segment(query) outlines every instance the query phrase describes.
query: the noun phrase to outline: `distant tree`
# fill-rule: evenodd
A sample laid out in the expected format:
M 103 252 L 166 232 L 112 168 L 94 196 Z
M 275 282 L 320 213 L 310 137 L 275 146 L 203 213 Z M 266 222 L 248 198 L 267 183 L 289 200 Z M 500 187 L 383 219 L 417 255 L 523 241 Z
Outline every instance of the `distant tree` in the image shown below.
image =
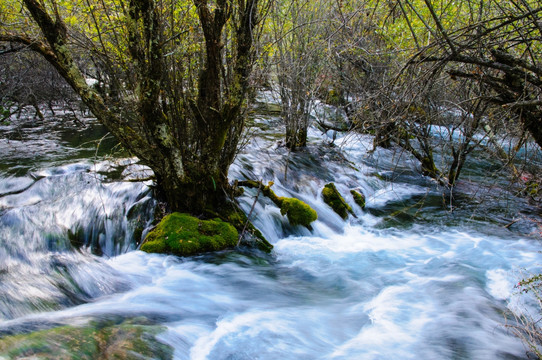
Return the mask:
M 496 134 L 516 136 L 517 140 L 511 151 L 517 150 L 525 140 L 525 136 L 516 130 L 520 127 L 540 145 L 541 118 L 540 83 L 540 9 L 534 1 L 518 0 L 504 3 L 496 1 L 449 1 L 404 0 L 374 4 L 373 13 L 380 29 L 375 32 L 386 41 L 379 45 L 380 60 L 387 58 L 387 70 L 377 73 L 373 84 L 382 84 L 371 88 L 361 96 L 356 114 L 358 128 L 375 133 L 375 146 L 389 147 L 393 143 L 405 149 L 420 161 L 422 172 L 444 185 L 453 186 L 460 175 L 469 154 L 483 143 L 491 146 L 497 155 L 517 173 L 511 161 L 513 155 L 504 151 L 496 141 Z M 437 161 L 433 152 L 438 146 L 441 155 Z
M 329 5 L 326 1 L 292 0 L 285 2 L 275 2 L 270 20 L 273 55 L 271 60 L 274 65 L 271 69 L 276 76 L 282 111 L 280 112 L 286 126 L 285 142 L 288 149 L 293 150 L 300 147 L 305 147 L 307 143 L 307 133 L 316 96 L 322 84 L 319 76 L 323 74 L 326 61 L 326 53 L 325 30 Z
M 53 113 L 56 105 L 66 106 L 76 104 L 76 95 L 65 81 L 52 66 L 33 52 L 25 51 L 24 48 L 6 46 L 0 53 L 0 104 L 5 110 L 4 114 L 6 118 L 13 114 L 20 115 L 26 107 L 32 107 L 36 117 L 44 118 L 40 105 L 46 105 Z

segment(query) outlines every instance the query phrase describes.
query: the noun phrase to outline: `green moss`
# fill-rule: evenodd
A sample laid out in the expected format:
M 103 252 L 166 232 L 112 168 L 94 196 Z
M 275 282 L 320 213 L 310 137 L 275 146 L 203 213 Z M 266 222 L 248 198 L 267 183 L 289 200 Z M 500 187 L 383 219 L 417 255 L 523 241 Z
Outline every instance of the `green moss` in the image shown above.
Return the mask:
M 353 213 L 352 208 L 346 203 L 344 199 L 338 191 L 336 187 L 333 183 L 328 183 L 330 184 L 326 184 L 322 192 L 324 202 L 330 206 L 336 213 L 344 219 L 348 218 L 348 213 Z
M 262 251 L 269 253 L 273 250 L 273 245 L 267 241 L 267 240 L 259 230 L 250 222 L 245 214 L 236 203 L 232 202 L 227 205 L 219 209 L 218 212 L 210 209 L 206 209 L 206 215 L 219 218 L 223 221 L 229 223 L 235 227 L 240 234 L 243 232 L 242 240 L 242 244 L 250 247 L 257 248 Z
M 364 195 L 361 193 L 355 190 L 351 190 L 350 192 L 354 199 L 355 203 L 363 209 L 364 208 L 365 208 L 366 203 L 366 199 Z
M 267 186 L 265 186 L 259 182 L 251 180 L 247 180 L 238 182 L 238 186 L 245 186 L 253 188 L 259 188 L 263 194 L 265 196 L 272 200 L 281 210 L 281 214 L 287 216 L 291 225 L 302 225 L 310 228 L 310 223 L 316 220 L 318 216 L 315 210 L 310 207 L 309 205 L 298 199 L 294 198 L 281 197 L 277 196 L 271 188 L 274 182 L 269 182 Z
M 133 359 L 135 354 L 142 359 L 171 359 L 173 352 L 172 348 L 156 340 L 155 336 L 162 331 L 163 327 L 148 324 L 140 319 L 129 320 L 118 323 L 111 321 L 92 322 L 83 327 L 65 326 L 25 334 L 3 337 L 0 341 L 0 358 L 19 359 L 27 358 L 52 360 L 57 359 L 63 360 L 74 359 Z
M 273 250 L 273 245 L 267 241 L 267 240 L 259 230 L 251 223 L 243 212 L 239 210 L 240 211 L 233 211 L 229 213 L 227 218 L 228 222 L 232 224 L 238 231 L 243 231 L 248 232 L 251 236 L 248 242 L 245 242 L 245 244 L 253 245 L 260 250 L 269 253 Z
M 269 103 L 256 103 L 252 105 L 251 109 L 251 113 L 261 115 L 278 116 L 282 113 L 282 109 L 281 105 L 277 104 Z M 254 124 L 254 123 L 253 119 L 249 119 L 249 124 L 247 125 L 254 126 L 261 126 L 258 124 Z
M 307 204 L 300 200 L 295 198 L 279 198 L 283 201 L 280 210 L 282 215 L 286 215 L 291 225 L 302 225 L 308 227 L 314 221 L 318 218 L 317 212 L 313 209 Z
M 243 212 L 239 211 L 233 211 L 227 214 L 226 213 L 227 221 L 228 222 L 233 225 L 236 229 L 242 229 L 244 226 L 247 220 L 246 216 Z
M 164 217 L 154 230 L 148 234 L 141 248 L 142 251 L 153 253 L 168 253 L 180 256 L 191 256 L 199 253 L 222 250 L 236 245 L 238 240 L 238 233 L 234 226 L 219 219 L 209 220 L 201 220 L 187 214 L 177 213 L 173 213 Z

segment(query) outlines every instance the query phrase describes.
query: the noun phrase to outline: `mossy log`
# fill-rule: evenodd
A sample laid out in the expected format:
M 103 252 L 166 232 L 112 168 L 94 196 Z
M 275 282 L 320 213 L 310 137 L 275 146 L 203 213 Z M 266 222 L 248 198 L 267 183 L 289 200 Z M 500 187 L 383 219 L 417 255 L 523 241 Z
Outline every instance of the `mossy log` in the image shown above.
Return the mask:
M 337 189 L 334 183 L 325 184 L 322 194 L 324 202 L 330 206 L 336 213 L 344 219 L 348 218 L 348 213 L 354 215 L 352 208 L 346 202 L 342 196 Z
M 362 193 L 355 190 L 351 190 L 350 192 L 355 202 L 360 208 L 364 209 L 366 204 L 366 199 L 365 197 Z
M 188 214 L 180 213 L 171 213 L 163 218 L 161 222 L 146 237 L 141 247 L 141 250 L 149 253 L 161 253 L 172 254 L 180 256 L 190 256 L 206 252 L 217 251 L 233 247 L 237 245 L 239 235 L 234 226 L 219 219 L 207 220 L 201 220 Z
M 310 229 L 310 224 L 318 218 L 317 212 L 304 202 L 295 198 L 281 197 L 277 196 L 271 188 L 273 184 L 271 181 L 267 186 L 258 181 L 248 180 L 237 182 L 237 185 L 247 187 L 260 189 L 263 194 L 274 202 L 280 209 L 282 215 L 286 215 L 291 225 L 301 225 Z

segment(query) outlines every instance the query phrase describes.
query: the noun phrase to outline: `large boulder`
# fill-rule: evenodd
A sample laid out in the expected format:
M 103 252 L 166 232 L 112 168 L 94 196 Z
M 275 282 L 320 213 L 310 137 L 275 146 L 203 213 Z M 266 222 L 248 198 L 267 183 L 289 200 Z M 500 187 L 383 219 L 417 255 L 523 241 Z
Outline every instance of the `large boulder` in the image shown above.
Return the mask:
M 282 215 L 286 215 L 291 225 L 301 225 L 306 227 L 310 227 L 310 224 L 318 218 L 317 212 L 304 202 L 298 199 L 294 198 L 280 197 L 281 201 L 280 210 Z

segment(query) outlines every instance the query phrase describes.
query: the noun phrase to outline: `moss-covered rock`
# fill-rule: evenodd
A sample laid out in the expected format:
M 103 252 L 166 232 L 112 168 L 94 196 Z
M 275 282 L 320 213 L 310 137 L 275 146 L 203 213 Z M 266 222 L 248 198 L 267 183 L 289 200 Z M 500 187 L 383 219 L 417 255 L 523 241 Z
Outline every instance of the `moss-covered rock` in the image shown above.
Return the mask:
M 110 321 L 92 322 L 85 326 L 80 327 L 70 326 L 64 326 L 25 334 L 9 336 L 0 339 L 0 358 L 14 359 L 35 359 L 54 360 L 91 359 L 171 359 L 173 354 L 173 348 L 158 341 L 155 336 L 166 328 L 150 324 L 143 318 L 116 323 Z
M 151 253 L 166 253 L 181 256 L 190 256 L 201 253 L 221 250 L 236 246 L 238 239 L 238 233 L 234 226 L 219 219 L 207 220 L 201 220 L 188 214 L 178 213 L 173 213 L 164 217 L 160 223 L 146 237 L 140 250 Z
M 263 194 L 274 202 L 280 209 L 282 215 L 286 215 L 291 225 L 301 225 L 310 228 L 310 224 L 318 218 L 317 212 L 304 202 L 296 198 L 282 197 L 277 196 L 271 188 L 274 182 L 271 182 L 266 186 L 259 182 L 250 180 L 246 180 L 238 183 L 239 186 L 245 186 L 255 188 L 259 188 Z
M 348 218 L 348 213 L 353 213 L 352 209 L 346 202 L 333 183 L 329 183 L 324 186 L 322 193 L 324 202 L 330 206 L 336 213 L 344 219 Z
M 364 209 L 366 204 L 366 200 L 365 196 L 361 193 L 355 190 L 351 190 L 350 192 L 354 199 L 355 203 L 363 209 Z
M 317 212 L 304 202 L 298 199 L 294 198 L 288 198 L 282 197 L 282 203 L 280 209 L 282 215 L 286 215 L 291 225 L 302 225 L 308 228 L 312 222 L 318 218 Z

